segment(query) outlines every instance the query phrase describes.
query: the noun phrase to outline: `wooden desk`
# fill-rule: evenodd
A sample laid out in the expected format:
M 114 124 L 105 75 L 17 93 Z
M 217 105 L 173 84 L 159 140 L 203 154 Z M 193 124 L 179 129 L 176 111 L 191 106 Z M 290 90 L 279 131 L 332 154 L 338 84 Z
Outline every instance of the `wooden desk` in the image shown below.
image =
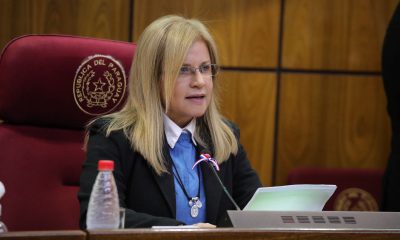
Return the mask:
M 276 231 L 256 229 L 245 229 L 223 228 L 221 229 L 131 229 L 103 231 L 90 231 L 86 232 L 77 230 L 65 231 L 34 231 L 12 232 L 0 234 L 0 240 L 80 240 L 143 240 L 175 240 L 179 239 L 213 240 L 263 240 L 267 239 L 272 240 L 337 240 L 341 239 L 348 240 L 375 240 L 400 239 L 400 230 L 392 231 L 349 231 L 323 230 L 325 231 L 316 230 Z
M 3 240 L 32 240 L 86 240 L 87 235 L 86 232 L 78 230 L 66 230 L 64 231 L 21 231 L 2 233 L 0 235 L 0 239 Z
M 352 240 L 373 240 L 400 239 L 400 230 L 392 231 L 356 231 L 318 230 L 303 230 L 289 231 L 291 230 L 277 231 L 254 229 L 221 228 L 219 229 L 129 229 L 110 231 L 88 231 L 88 239 L 91 240 L 161 240 L 173 240 L 182 239 L 189 240 L 193 239 L 200 240 L 216 240 L 220 239 L 225 240 L 263 240 L 267 239 L 274 240 L 333 240 L 339 239 Z

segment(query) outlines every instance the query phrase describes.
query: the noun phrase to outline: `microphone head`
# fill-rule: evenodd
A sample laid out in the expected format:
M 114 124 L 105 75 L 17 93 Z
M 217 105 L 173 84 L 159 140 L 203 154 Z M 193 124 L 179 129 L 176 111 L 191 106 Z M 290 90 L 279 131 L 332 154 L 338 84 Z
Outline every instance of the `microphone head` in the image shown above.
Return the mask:
M 205 147 L 200 146 L 200 154 L 207 154 L 211 156 L 211 151 L 207 148 L 203 148 Z

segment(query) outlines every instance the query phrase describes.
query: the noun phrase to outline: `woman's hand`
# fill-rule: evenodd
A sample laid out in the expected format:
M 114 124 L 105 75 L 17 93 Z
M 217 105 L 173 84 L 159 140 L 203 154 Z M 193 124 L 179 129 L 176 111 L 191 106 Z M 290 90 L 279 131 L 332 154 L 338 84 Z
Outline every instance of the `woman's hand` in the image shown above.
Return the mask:
M 215 225 L 208 223 L 197 223 L 192 225 L 195 226 L 199 228 L 216 228 L 216 225 Z

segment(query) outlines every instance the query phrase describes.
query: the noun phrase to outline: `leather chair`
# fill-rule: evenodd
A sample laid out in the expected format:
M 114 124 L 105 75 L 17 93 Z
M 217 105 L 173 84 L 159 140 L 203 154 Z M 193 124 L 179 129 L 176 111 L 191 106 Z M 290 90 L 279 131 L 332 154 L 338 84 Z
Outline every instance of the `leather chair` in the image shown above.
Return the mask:
M 55 35 L 26 35 L 12 40 L 3 50 L 0 60 L 0 140 L 0 180 L 5 184 L 6 192 L 0 203 L 2 207 L 2 221 L 6 224 L 10 231 L 78 229 L 79 215 L 79 203 L 76 196 L 78 189 L 81 165 L 85 157 L 83 146 L 85 124 L 96 116 L 117 110 L 122 106 L 126 96 L 127 77 L 136 46 L 132 43 L 73 36 Z
M 326 204 L 323 210 L 334 211 L 378 211 L 381 201 L 383 169 L 350 169 L 328 168 L 297 168 L 289 172 L 288 179 L 288 184 L 332 184 L 337 185 L 337 189 L 335 192 Z

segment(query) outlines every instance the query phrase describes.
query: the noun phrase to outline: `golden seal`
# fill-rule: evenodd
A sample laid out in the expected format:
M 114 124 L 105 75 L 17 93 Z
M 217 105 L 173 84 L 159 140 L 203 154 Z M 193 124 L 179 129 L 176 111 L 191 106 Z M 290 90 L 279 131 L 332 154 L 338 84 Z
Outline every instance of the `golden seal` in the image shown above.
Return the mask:
M 126 86 L 126 75 L 123 67 L 117 60 L 110 56 L 97 54 L 88 57 L 81 63 L 76 72 L 73 83 L 73 94 L 76 103 L 81 110 L 87 114 L 92 115 L 102 115 L 113 111 L 121 102 L 125 94 Z
M 339 193 L 335 200 L 333 207 L 335 211 L 379 211 L 378 205 L 374 197 L 368 192 L 362 189 L 358 188 L 348 188 Z

